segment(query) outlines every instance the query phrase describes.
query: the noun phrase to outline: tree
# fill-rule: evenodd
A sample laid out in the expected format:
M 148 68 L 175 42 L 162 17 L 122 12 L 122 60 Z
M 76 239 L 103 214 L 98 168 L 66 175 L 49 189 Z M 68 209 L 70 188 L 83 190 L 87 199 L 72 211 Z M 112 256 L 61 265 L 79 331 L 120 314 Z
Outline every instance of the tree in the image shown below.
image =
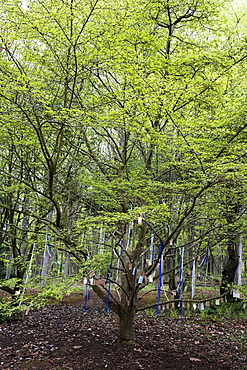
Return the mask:
M 82 53 L 90 42 L 89 37 L 83 46 L 80 40 L 84 38 L 84 30 L 90 19 L 97 4 L 85 3 L 82 11 L 80 4 L 72 0 L 67 4 L 60 1 L 55 3 L 30 1 L 29 8 L 24 10 L 18 1 L 2 5 L 2 12 L 5 21 L 2 30 L 1 69 L 1 105 L 3 110 L 4 124 L 7 123 L 6 142 L 11 148 L 11 161 L 8 168 L 2 168 L 3 183 L 9 184 L 3 188 L 3 193 L 16 181 L 16 189 L 24 188 L 28 195 L 29 208 L 18 219 L 20 223 L 28 218 L 31 225 L 38 221 L 41 235 L 38 244 L 44 246 L 46 230 L 56 235 L 56 239 L 63 243 L 62 249 L 76 253 L 76 242 L 70 231 L 76 218 L 76 214 L 84 204 L 78 196 L 81 188 L 77 178 L 83 157 L 77 157 L 78 151 L 82 144 L 80 137 L 81 128 L 77 125 L 76 120 L 80 114 L 78 92 L 82 90 L 86 74 L 82 60 Z M 14 242 L 18 251 L 16 258 L 26 259 L 26 247 L 21 252 L 20 238 Z M 13 194 L 13 202 L 18 203 L 16 211 L 20 216 L 20 202 L 26 203 L 24 194 L 18 200 L 18 193 Z M 19 226 L 14 221 L 13 216 L 7 227 L 4 223 L 3 228 L 12 227 L 11 236 L 15 235 Z M 18 277 L 21 281 L 27 269 L 23 264 Z M 77 258 L 85 258 L 85 251 L 78 249 Z M 37 235 L 37 227 L 31 230 L 32 236 Z M 74 20 L 75 8 L 80 19 Z M 4 199 L 2 205 L 4 209 L 9 208 Z M 1 154 L 4 161 L 6 152 L 3 148 Z M 52 210 L 52 219 L 47 218 Z M 49 15 L 47 19 L 43 18 L 45 14 Z M 9 23 L 13 24 L 10 32 Z
M 117 270 L 121 275 L 121 280 L 110 279 L 119 286 L 119 296 L 112 295 L 109 305 L 120 317 L 120 340 L 133 340 L 133 316 L 138 309 L 138 298 L 161 260 L 161 255 L 167 259 L 172 245 L 177 254 L 178 249 L 172 243 L 189 245 L 191 241 L 187 239 L 186 229 L 189 225 L 196 224 L 196 233 L 193 244 L 195 256 L 205 251 L 205 240 L 210 236 L 215 244 L 228 237 L 229 223 L 217 209 L 212 211 L 213 192 L 219 193 L 230 181 L 236 182 L 236 168 L 241 169 L 241 158 L 246 150 L 238 146 L 244 128 L 241 124 L 225 133 L 229 122 L 221 108 L 229 109 L 228 100 L 232 93 L 231 86 L 227 85 L 231 71 L 245 59 L 245 55 L 231 47 L 222 53 L 223 29 L 214 33 L 209 22 L 216 22 L 215 6 L 211 3 L 177 2 L 164 2 L 159 6 L 155 3 L 144 4 L 145 14 L 133 8 L 124 10 L 126 18 L 114 17 L 114 23 L 126 24 L 122 33 L 115 34 L 108 52 L 104 49 L 105 62 L 97 65 L 94 74 L 101 107 L 105 107 L 103 102 L 108 99 L 107 112 L 95 112 L 87 129 L 83 133 L 89 156 L 98 168 L 97 183 L 94 189 L 100 191 L 100 201 L 102 216 L 95 217 L 90 221 L 114 225 L 112 231 L 118 232 L 113 249 L 121 264 L 111 265 L 111 270 Z M 136 281 L 136 271 L 149 247 L 150 234 L 154 234 L 161 242 L 161 248 L 152 264 L 141 269 L 142 284 Z M 107 287 L 96 285 L 92 287 L 104 301 L 108 295 Z M 103 154 L 98 152 L 98 143 L 94 139 L 94 133 L 105 139 Z M 240 227 L 242 212 L 233 228 Z M 107 207 L 111 198 L 110 213 L 102 212 Z M 143 224 L 137 225 L 137 217 L 143 216 Z M 133 234 L 131 245 L 129 228 Z M 103 113 L 104 127 L 100 125 Z M 239 181 L 238 185 L 244 188 L 245 184 Z M 123 34 L 126 29 L 131 30 L 127 35 Z M 207 32 L 202 25 L 207 22 Z M 102 101 L 102 89 L 105 93 Z M 118 249 L 121 244 L 121 255 Z M 142 17 L 141 23 L 137 15 Z
M 17 160 L 13 162 L 13 169 L 1 172 L 4 179 L 15 179 L 17 188 L 25 185 L 22 200 L 26 207 L 22 214 L 22 222 L 37 225 L 43 245 L 47 229 L 53 236 L 59 250 L 72 254 L 83 266 L 85 258 L 94 253 L 89 246 L 90 238 L 97 239 L 107 262 L 110 254 L 108 281 L 117 284 L 116 295 L 111 292 L 108 285 L 93 285 L 93 289 L 118 314 L 120 321 L 120 340 L 132 340 L 134 315 L 142 306 L 143 297 L 149 294 L 144 290 L 154 278 L 161 286 L 163 275 L 177 276 L 182 253 L 181 245 L 185 247 L 184 265 L 189 268 L 192 259 L 203 254 L 209 237 L 214 245 L 227 239 L 229 231 L 236 236 L 236 228 L 243 228 L 244 212 L 232 213 L 230 222 L 228 208 L 234 208 L 226 198 L 219 209 L 214 206 L 233 182 L 232 194 L 237 204 L 245 189 L 244 173 L 245 139 L 244 108 L 238 109 L 242 101 L 234 92 L 237 71 L 246 59 L 244 41 L 231 40 L 232 29 L 222 16 L 223 1 L 137 1 L 106 2 L 46 0 L 29 2 L 29 8 L 24 10 L 17 1 L 2 6 L 5 22 L 3 28 L 0 76 L 2 88 L 0 104 L 10 128 L 6 141 L 11 142 L 15 125 L 30 142 L 30 153 L 27 161 L 22 160 L 27 151 L 14 143 Z M 18 170 L 23 165 L 28 178 L 18 176 Z M 162 302 L 158 296 L 158 312 Z M 107 237 L 100 238 L 102 229 Z M 4 149 L 0 154 L 3 161 L 5 154 Z M 188 230 L 193 229 L 193 238 Z M 54 217 L 48 219 L 51 211 Z M 33 228 L 32 235 L 38 230 Z

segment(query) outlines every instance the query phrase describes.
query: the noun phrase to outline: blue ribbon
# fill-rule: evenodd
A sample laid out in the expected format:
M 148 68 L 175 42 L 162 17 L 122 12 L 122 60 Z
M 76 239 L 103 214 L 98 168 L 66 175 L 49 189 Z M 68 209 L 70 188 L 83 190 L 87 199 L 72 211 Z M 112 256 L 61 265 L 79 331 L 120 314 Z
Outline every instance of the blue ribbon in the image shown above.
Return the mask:
M 204 265 L 208 263 L 209 251 L 209 246 L 206 251 L 206 253 L 200 265 L 200 268 L 203 269 Z
M 108 284 L 107 295 L 106 303 L 105 312 L 107 316 L 109 313 L 109 309 L 110 293 L 110 280 L 108 280 Z
M 110 294 L 111 284 L 110 280 L 113 260 L 114 255 L 114 251 L 112 248 L 112 252 L 110 265 L 108 271 L 106 281 L 107 286 L 108 284 L 107 290 L 107 294 L 106 303 L 105 312 L 107 316 L 109 313 L 109 308 Z
M 132 296 L 131 303 L 132 311 L 134 308 L 135 299 L 136 287 L 136 283 L 137 269 L 138 268 L 134 267 L 132 275 L 134 276 L 134 283 Z
M 129 247 L 131 243 L 132 236 L 133 230 L 131 229 L 130 228 L 129 233 L 127 247 Z
M 155 251 L 154 238 L 154 234 L 152 234 L 151 237 L 151 262 L 152 264 L 155 258 Z
M 196 274 L 196 262 L 194 257 L 192 268 L 192 275 L 191 290 L 191 297 L 194 298 L 195 290 Z
M 87 302 L 89 298 L 90 294 L 89 296 L 89 287 L 87 283 L 85 286 L 85 292 L 84 303 L 83 312 L 86 313 L 87 311 Z
M 144 258 L 143 267 L 145 270 L 147 263 L 147 254 L 145 251 Z
M 159 258 L 160 262 L 159 269 L 159 275 L 158 292 L 158 300 L 156 310 L 156 315 L 158 315 L 160 310 L 161 293 L 161 289 L 163 284 L 163 263 L 162 256 L 163 246 L 163 242 L 160 242 Z
M 183 270 L 184 252 L 184 247 L 182 247 L 181 261 L 180 264 L 180 277 L 178 285 L 178 299 L 181 301 L 179 302 L 180 308 L 179 312 L 180 316 L 180 321 L 184 320 L 183 319 L 183 307 L 181 291 L 182 291 L 183 279 Z

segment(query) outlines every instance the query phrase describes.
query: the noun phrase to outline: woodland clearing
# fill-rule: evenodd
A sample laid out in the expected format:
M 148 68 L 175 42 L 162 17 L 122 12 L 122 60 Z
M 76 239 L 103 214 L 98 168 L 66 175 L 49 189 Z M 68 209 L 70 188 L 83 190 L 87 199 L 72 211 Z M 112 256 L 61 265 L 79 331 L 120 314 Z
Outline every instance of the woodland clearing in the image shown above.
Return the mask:
M 202 317 L 186 318 L 182 321 L 177 318 L 170 318 L 166 315 L 150 316 L 144 313 L 136 316 L 134 328 L 135 334 L 135 341 L 127 344 L 117 342 L 118 318 L 113 314 L 106 316 L 104 305 L 92 291 L 88 302 L 87 313 L 83 313 L 83 294 L 73 294 L 56 304 L 49 304 L 38 310 L 30 310 L 29 314 L 0 325 L 0 368 L 5 370 L 12 369 L 68 369 L 72 370 L 81 369 L 129 369 L 133 370 L 142 369 L 229 369 L 247 369 L 247 346 L 246 342 L 247 330 L 246 319 L 237 320 L 233 319 L 207 319 Z

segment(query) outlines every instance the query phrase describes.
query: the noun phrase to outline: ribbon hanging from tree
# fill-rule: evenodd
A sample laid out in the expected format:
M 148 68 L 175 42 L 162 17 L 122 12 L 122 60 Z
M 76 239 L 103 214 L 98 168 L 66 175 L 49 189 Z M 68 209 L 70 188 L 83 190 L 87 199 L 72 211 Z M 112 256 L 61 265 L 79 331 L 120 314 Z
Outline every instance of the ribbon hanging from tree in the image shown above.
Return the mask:
M 128 235 L 127 248 L 129 248 L 131 243 L 133 231 L 133 222 L 131 222 L 129 226 L 129 231 Z
M 114 251 L 112 248 L 112 252 L 110 264 L 107 275 L 106 281 L 107 287 L 107 292 L 106 303 L 105 312 L 107 316 L 109 313 L 109 305 L 110 297 L 111 283 L 110 279 L 112 272 L 112 266 L 114 255 Z
M 111 287 L 110 284 L 111 284 L 109 279 L 107 279 L 107 294 L 106 303 L 105 312 L 107 316 L 109 313 L 109 307 L 110 295 L 110 291 Z
M 57 262 L 55 258 L 54 259 L 54 255 L 52 247 L 50 243 L 50 239 L 48 235 L 46 236 L 47 248 L 48 254 L 49 256 L 53 261 L 56 265 L 61 266 L 61 264 Z
M 191 290 L 191 295 L 192 299 L 194 298 L 195 290 L 196 274 L 196 262 L 194 258 L 192 268 L 192 275 Z
M 152 234 L 151 237 L 151 262 L 152 264 L 155 258 L 155 251 L 154 238 L 154 234 Z
M 183 307 L 182 296 L 181 291 L 182 293 L 183 279 L 183 271 L 184 253 L 184 247 L 182 247 L 181 258 L 180 267 L 180 271 L 178 287 L 178 291 L 179 307 L 180 321 L 184 320 L 183 319 Z
M 131 304 L 132 310 L 134 309 L 135 301 L 136 285 L 137 269 L 135 266 L 132 273 L 134 281 L 133 282 L 134 286 L 133 287 L 133 291 L 131 300 Z
M 116 280 L 118 283 L 119 277 L 119 272 L 121 257 L 123 252 L 122 243 L 123 241 L 121 240 L 119 244 L 120 244 L 119 251 L 118 259 L 117 264 Z
M 161 294 L 161 289 L 163 285 L 163 253 L 162 255 L 163 249 L 163 242 L 160 242 L 159 255 L 159 274 L 158 291 L 158 300 L 156 310 L 156 315 L 158 315 L 160 310 Z
M 200 265 L 201 271 L 204 269 L 205 265 L 209 264 L 208 263 L 209 255 L 209 246 L 208 246 L 204 257 Z
M 85 292 L 84 301 L 83 312 L 86 313 L 87 311 L 87 302 L 89 298 L 89 287 L 88 282 L 85 286 Z

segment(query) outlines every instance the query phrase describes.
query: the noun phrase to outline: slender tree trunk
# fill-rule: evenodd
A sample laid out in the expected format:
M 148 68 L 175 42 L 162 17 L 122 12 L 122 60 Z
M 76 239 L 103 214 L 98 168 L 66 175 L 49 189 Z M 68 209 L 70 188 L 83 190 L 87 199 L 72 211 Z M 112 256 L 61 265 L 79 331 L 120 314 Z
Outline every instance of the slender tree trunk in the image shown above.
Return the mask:
M 237 245 L 238 264 L 238 265 L 236 273 L 236 282 L 238 286 L 241 286 L 242 284 L 242 267 L 243 263 L 242 258 L 242 235 L 240 235 L 239 243 Z
M 69 276 L 70 274 L 70 253 L 67 253 L 66 256 L 66 258 L 64 266 L 64 276 Z
M 45 249 L 43 255 L 43 263 L 41 275 L 42 279 L 44 279 L 48 276 L 48 272 L 50 267 L 50 258 L 49 253 L 47 249 L 47 245 L 46 244 Z
M 49 249 L 48 243 L 49 245 L 48 239 L 49 241 L 49 228 L 48 228 L 46 236 L 44 253 L 43 254 L 43 263 L 41 275 L 44 284 L 44 280 L 48 275 L 51 265 L 51 256 L 50 258 L 48 247 Z M 50 211 L 48 215 L 48 219 L 50 222 L 52 221 L 53 211 Z
M 9 260 L 6 268 L 5 279 L 6 280 L 10 279 L 11 274 L 12 270 L 11 264 L 13 257 L 13 253 L 11 248 L 10 250 L 8 260 Z

